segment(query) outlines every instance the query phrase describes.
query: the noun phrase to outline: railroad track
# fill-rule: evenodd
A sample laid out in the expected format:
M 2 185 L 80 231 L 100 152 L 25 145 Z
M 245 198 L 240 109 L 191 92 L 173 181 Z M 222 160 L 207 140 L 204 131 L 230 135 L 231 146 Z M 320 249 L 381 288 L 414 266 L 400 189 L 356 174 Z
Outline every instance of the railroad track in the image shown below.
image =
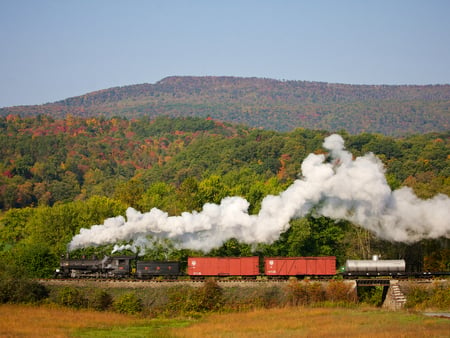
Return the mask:
M 49 278 L 45 279 L 38 279 L 39 282 L 45 285 L 95 285 L 99 284 L 112 287 L 146 287 L 169 286 L 181 285 L 202 286 L 206 279 L 144 279 L 124 278 L 120 279 L 108 278 Z M 219 278 L 215 280 L 220 286 L 229 287 L 244 285 L 281 285 L 289 283 L 289 279 L 268 279 L 264 278 L 258 279 L 224 279 Z M 383 279 L 369 278 L 365 279 L 361 278 L 356 279 L 344 279 L 347 283 L 355 282 L 358 286 L 367 285 L 389 285 L 390 280 L 398 280 L 402 282 L 417 283 L 432 283 L 443 278 L 387 278 Z M 325 278 L 323 279 L 309 279 L 304 281 L 313 282 L 327 283 L 336 279 Z
M 67 278 L 63 279 L 59 278 L 56 279 L 50 278 L 48 279 L 39 279 L 38 281 L 44 285 L 55 286 L 97 286 L 112 287 L 137 288 L 168 287 L 180 285 L 186 285 L 196 287 L 200 287 L 204 285 L 205 280 L 182 280 L 178 279 L 172 280 L 158 280 L 154 279 L 150 280 L 128 279 L 105 279 L 91 278 L 79 279 Z M 247 286 L 262 285 L 266 286 L 277 285 L 283 285 L 288 283 L 288 280 L 273 280 L 257 279 L 253 280 L 239 279 L 222 280 L 218 279 L 217 282 L 221 287 Z

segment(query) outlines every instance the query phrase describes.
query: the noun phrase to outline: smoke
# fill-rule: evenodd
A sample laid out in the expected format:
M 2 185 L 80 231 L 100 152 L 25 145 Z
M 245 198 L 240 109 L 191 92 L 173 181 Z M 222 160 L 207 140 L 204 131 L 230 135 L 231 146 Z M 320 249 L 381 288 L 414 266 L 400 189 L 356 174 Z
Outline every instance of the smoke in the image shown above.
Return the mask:
M 79 234 L 74 237 L 69 245 L 70 250 L 83 247 L 114 243 L 125 240 L 145 247 L 146 238 L 173 240 L 178 247 L 207 251 L 219 247 L 228 239 L 235 238 L 242 242 L 250 244 L 274 242 L 288 228 L 290 219 L 303 217 L 313 210 L 315 215 L 321 215 L 337 220 L 347 220 L 368 229 L 379 237 L 392 241 L 413 242 L 426 238 L 450 237 L 450 200 L 448 196 L 440 194 L 431 199 L 421 200 L 407 187 L 392 192 L 386 181 L 383 166 L 379 159 L 370 153 L 355 159 L 344 147 L 344 141 L 340 135 L 335 134 L 326 138 L 323 145 L 330 153 L 328 158 L 323 154 L 310 154 L 302 163 L 302 177 L 277 196 L 271 195 L 264 198 L 259 214 L 253 215 L 248 214 L 249 202 L 240 197 L 226 197 L 218 204 L 206 203 L 200 212 L 185 212 L 178 216 L 170 216 L 164 211 L 154 208 L 148 212 L 142 213 L 132 208 L 127 208 L 126 217 L 120 216 L 108 219 L 101 225 L 95 225 L 88 229 L 81 229 Z

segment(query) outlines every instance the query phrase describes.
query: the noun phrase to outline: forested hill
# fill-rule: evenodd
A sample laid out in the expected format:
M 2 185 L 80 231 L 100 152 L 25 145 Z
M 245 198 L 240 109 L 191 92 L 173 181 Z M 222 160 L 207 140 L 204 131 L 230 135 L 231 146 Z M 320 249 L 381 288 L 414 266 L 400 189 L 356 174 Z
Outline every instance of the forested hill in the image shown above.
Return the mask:
M 140 117 L 145 115 L 151 118 L 162 115 L 177 117 L 183 116 L 208 117 L 223 121 L 244 124 L 253 127 L 282 131 L 289 131 L 299 127 L 332 131 L 345 130 L 352 134 L 371 132 L 393 135 L 446 131 L 450 129 L 450 85 L 428 85 L 424 86 L 408 85 L 354 85 L 299 81 L 280 81 L 271 79 L 228 77 L 181 77 L 175 76 L 165 78 L 154 84 L 143 84 L 112 88 L 94 92 L 88 94 L 38 106 L 19 106 L 0 109 L 0 116 L 17 114 L 23 117 L 45 114 L 58 118 L 63 118 L 69 114 L 76 117 L 103 116 L 107 117 L 120 116 L 130 118 Z

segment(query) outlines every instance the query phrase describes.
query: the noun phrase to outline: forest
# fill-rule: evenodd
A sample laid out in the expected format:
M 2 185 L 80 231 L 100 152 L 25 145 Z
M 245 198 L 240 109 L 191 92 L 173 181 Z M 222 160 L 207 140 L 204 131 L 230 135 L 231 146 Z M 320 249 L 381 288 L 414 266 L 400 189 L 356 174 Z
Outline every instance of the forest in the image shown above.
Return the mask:
M 128 206 L 144 213 L 155 207 L 177 216 L 186 211 L 199 211 L 205 203 L 219 203 L 225 196 L 241 196 L 249 202 L 249 214 L 256 214 L 260 210 L 262 198 L 270 194 L 275 195 L 286 189 L 301 173 L 301 163 L 309 153 L 326 153 L 322 144 L 329 131 L 299 128 L 286 132 L 266 130 L 218 121 L 208 117 L 111 117 L 79 117 L 68 114 L 64 119 L 41 115 L 29 117 L 10 115 L 0 118 L 0 257 L 15 266 L 26 266 L 31 277 L 49 277 L 58 265 L 59 257 L 67 252 L 67 245 L 80 229 L 103 223 L 105 219 L 124 214 Z M 310 213 L 307 217 L 291 220 L 289 228 L 272 244 L 247 245 L 233 238 L 207 253 L 177 248 L 171 241 L 158 242 L 144 254 L 147 259 L 186 259 L 187 255 L 244 256 L 255 254 L 269 256 L 336 256 L 340 266 L 349 258 L 368 258 L 374 253 L 386 258 L 404 258 L 421 268 L 441 271 L 450 269 L 450 240 L 446 238 L 430 239 L 408 244 L 380 239 L 369 231 L 347 221 L 337 221 Z M 356 134 L 340 131 L 346 147 L 355 157 L 372 152 L 383 162 L 387 182 L 393 190 L 407 185 L 421 198 L 427 199 L 439 194 L 450 196 L 450 131 L 396 137 L 367 132 Z M 76 249 L 73 256 L 110 254 L 114 245 Z
M 0 116 L 17 115 L 24 117 L 47 115 L 62 119 L 69 115 L 79 117 L 94 117 L 103 116 L 109 119 L 114 117 L 137 118 L 145 116 L 153 118 L 160 116 L 212 118 L 219 121 L 244 124 L 251 127 L 284 132 L 290 132 L 297 128 L 328 130 L 344 130 L 350 134 L 375 133 L 392 136 L 403 136 L 407 134 L 420 134 L 438 131 L 443 132 L 449 130 L 450 96 L 450 85 L 356 85 L 301 81 L 285 81 L 260 78 L 171 76 L 152 84 L 142 84 L 110 88 L 42 105 L 7 107 L 0 109 Z

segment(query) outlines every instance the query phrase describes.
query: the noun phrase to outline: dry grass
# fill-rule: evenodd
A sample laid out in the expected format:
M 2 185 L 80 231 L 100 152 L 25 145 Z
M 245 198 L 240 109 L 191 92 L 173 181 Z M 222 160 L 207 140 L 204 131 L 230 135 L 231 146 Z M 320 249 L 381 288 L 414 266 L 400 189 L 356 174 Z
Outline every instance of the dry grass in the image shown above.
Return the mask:
M 389 312 L 371 308 L 364 309 L 358 308 L 302 308 L 264 309 L 238 313 L 208 315 L 198 321 L 184 321 L 179 319 L 154 321 L 113 313 L 97 312 L 85 310 L 79 310 L 50 306 L 0 305 L 0 337 L 121 337 L 253 337 L 404 337 L 450 337 L 450 320 L 429 317 L 402 312 Z
M 302 337 L 428 337 L 450 337 L 450 320 L 433 318 L 410 314 L 404 312 L 396 313 L 372 309 L 363 310 L 359 309 L 315 308 L 286 308 L 284 309 L 257 310 L 246 313 L 238 313 L 223 315 L 215 315 L 209 316 L 203 320 L 188 327 L 180 329 L 171 329 L 170 334 L 177 337 Z
M 42 306 L 38 307 L 34 306 L 18 305 L 0 305 L 0 337 L 68 337 L 71 333 L 83 328 L 109 328 L 124 325 L 131 325 L 138 321 L 134 317 L 113 313 L 99 312 L 84 310 L 74 310 L 67 308 L 52 306 Z

